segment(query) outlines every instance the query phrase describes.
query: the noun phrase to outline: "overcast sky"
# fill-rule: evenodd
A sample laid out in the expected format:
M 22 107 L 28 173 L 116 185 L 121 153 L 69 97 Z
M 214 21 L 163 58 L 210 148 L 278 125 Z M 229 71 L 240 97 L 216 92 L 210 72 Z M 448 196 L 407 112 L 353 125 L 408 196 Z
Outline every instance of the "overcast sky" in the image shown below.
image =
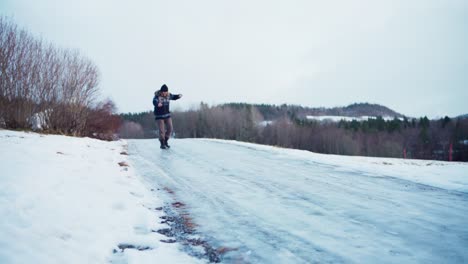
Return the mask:
M 228 102 L 283 103 L 317 107 L 343 106 L 356 102 L 380 103 L 408 116 L 451 116 L 468 113 L 468 0 L 344 0 L 340 1 L 330 0 L 279 1 L 269 0 L 134 0 L 130 1 L 112 0 L 37 0 L 0 0 L 0 14 L 11 16 L 14 21 L 31 32 L 62 47 L 78 49 L 97 64 L 100 70 L 102 96 L 114 99 L 120 112 L 133 112 L 151 110 L 153 93 L 165 82 L 172 93 L 183 93 L 185 98 L 173 103 L 172 107 L 184 109 L 197 105 L 201 100 L 210 104 Z

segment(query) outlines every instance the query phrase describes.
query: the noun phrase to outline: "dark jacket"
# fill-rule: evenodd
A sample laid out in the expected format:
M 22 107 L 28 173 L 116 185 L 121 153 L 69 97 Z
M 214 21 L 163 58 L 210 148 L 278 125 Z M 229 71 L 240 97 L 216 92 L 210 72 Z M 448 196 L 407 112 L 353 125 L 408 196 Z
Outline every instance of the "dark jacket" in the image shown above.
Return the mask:
M 176 95 L 169 93 L 167 97 L 162 96 L 160 91 L 158 91 L 154 97 L 153 99 L 154 111 L 155 119 L 157 120 L 170 118 L 170 111 L 169 107 L 170 103 L 170 100 L 176 100 L 180 98 L 180 95 Z M 159 103 L 163 103 L 161 107 L 157 107 Z

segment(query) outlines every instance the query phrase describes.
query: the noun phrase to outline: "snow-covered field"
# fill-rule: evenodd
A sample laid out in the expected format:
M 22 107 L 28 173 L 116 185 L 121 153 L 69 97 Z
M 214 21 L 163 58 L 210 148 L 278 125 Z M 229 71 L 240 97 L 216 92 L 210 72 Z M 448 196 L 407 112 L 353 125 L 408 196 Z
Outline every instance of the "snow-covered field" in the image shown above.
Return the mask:
M 125 142 L 105 142 L 87 138 L 77 138 L 0 130 L 0 264 L 17 263 L 149 263 L 205 263 L 180 251 L 178 243 L 164 243 L 160 241 L 168 238 L 151 230 L 168 227 L 160 222 L 163 212 L 153 209 L 163 205 L 163 201 L 142 182 L 131 167 L 121 167 L 117 163 L 128 160 L 127 156 L 120 154 L 125 148 Z M 131 249 L 130 246 L 148 250 Z
M 216 248 L 228 248 L 222 259 L 224 263 L 468 263 L 468 164 L 431 161 L 354 157 L 315 154 L 310 152 L 220 140 L 180 139 L 171 141 L 173 147 L 167 151 L 159 150 L 156 140 L 129 140 L 130 161 L 137 173 L 145 178 L 146 184 L 171 190 L 171 194 L 160 193 L 164 200 L 176 199 L 184 203 L 200 234 Z

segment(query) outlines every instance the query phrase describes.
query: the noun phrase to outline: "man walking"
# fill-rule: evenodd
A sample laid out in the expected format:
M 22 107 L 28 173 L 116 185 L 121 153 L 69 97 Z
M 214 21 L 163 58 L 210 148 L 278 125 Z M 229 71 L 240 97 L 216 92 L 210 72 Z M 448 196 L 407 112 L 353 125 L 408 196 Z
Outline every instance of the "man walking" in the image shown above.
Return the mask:
M 176 100 L 181 98 L 183 94 L 178 94 L 176 95 L 169 93 L 168 88 L 164 83 L 160 90 L 156 91 L 153 100 L 155 120 L 156 120 L 159 130 L 159 140 L 161 144 L 160 148 L 165 149 L 170 148 L 168 141 L 172 133 L 172 121 L 169 109 L 170 100 Z

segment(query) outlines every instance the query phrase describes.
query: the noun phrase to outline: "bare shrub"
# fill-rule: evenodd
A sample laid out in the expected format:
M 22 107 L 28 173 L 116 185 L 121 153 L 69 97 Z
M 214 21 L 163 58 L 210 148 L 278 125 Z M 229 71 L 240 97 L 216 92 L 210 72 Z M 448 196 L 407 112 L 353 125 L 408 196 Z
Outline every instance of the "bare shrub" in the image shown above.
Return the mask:
M 100 103 L 95 107 L 89 110 L 89 112 L 87 115 L 85 131 L 85 135 L 105 140 L 113 140 L 117 138 L 117 134 L 119 129 L 121 125 L 121 119 L 116 113 L 116 109 L 115 104 L 109 99 Z

